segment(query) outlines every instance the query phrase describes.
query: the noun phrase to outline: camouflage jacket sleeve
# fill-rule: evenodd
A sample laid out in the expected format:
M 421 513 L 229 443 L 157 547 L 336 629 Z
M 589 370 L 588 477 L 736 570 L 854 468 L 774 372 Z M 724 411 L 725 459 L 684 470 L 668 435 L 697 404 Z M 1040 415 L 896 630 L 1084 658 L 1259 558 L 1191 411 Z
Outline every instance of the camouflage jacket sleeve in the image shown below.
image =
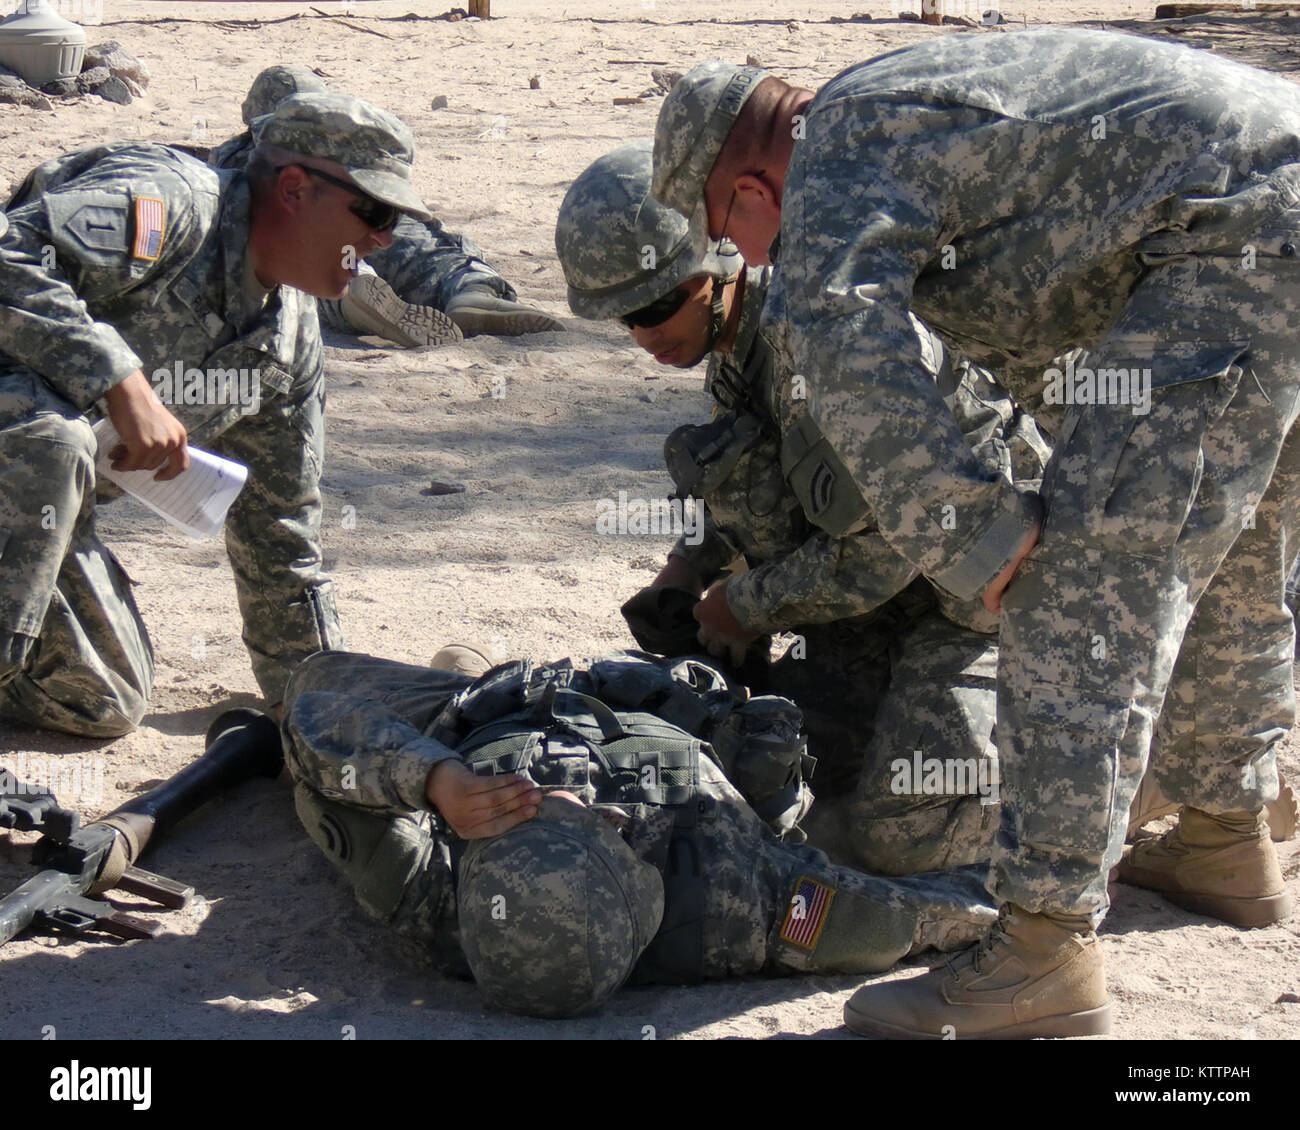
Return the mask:
M 291 773 L 328 798 L 392 813 L 432 810 L 424 792 L 429 774 L 439 762 L 459 755 L 438 741 L 425 736 L 390 707 L 374 699 L 337 692 L 307 691 L 295 697 L 283 724 L 289 738 L 284 743 Z
M 243 635 L 258 684 L 269 702 L 279 702 L 292 667 L 312 653 L 343 646 L 331 586 L 324 572 L 321 539 L 322 503 L 319 484 L 324 451 L 324 387 L 321 345 L 314 315 L 299 320 L 297 351 L 302 370 L 286 394 L 264 398 L 257 412 L 244 417 L 209 444 L 214 451 L 247 465 L 250 477 L 226 520 L 226 539 L 244 626 Z
M 915 579 L 919 572 L 895 551 L 877 531 L 866 531 L 839 539 L 819 530 L 794 552 L 750 570 L 727 582 L 727 603 L 734 616 L 748 630 L 762 632 L 784 631 L 802 624 L 824 623 L 865 614 L 891 599 Z
M 758 567 L 728 582 L 728 604 L 739 621 L 752 631 L 778 631 L 804 624 L 824 623 L 867 613 L 896 596 L 919 575 L 919 571 L 897 553 L 875 528 L 837 539 L 817 530 L 795 551 Z M 937 386 L 966 442 L 987 473 L 1037 482 L 1050 451 L 1030 419 L 1025 418 L 992 374 L 945 350 L 941 342 L 933 340 L 925 361 L 937 371 Z M 987 619 L 977 617 L 983 606 L 973 609 L 948 597 L 946 603 L 958 613 L 954 618 L 972 628 L 971 619 L 979 619 L 977 630 L 989 630 Z M 918 334 L 931 334 L 921 322 L 912 320 Z
M 769 310 L 782 309 L 788 322 L 785 364 L 807 377 L 810 411 L 861 489 L 889 543 L 928 576 L 958 596 L 975 596 L 1004 568 L 1026 537 L 1038 512 L 1036 500 L 1018 493 L 1006 479 L 988 473 L 973 455 L 921 359 L 921 346 L 908 316 L 916 277 L 945 241 L 945 218 L 935 203 L 948 198 L 947 190 L 894 173 L 897 161 L 886 161 L 874 146 L 896 147 L 896 139 L 878 138 L 859 128 L 852 112 L 834 101 L 809 113 L 807 141 L 796 146 L 786 182 L 778 266 L 768 298 Z M 845 220 L 844 200 L 853 200 L 852 214 L 862 220 Z M 846 153 L 847 138 L 856 138 L 858 148 Z
M 109 161 L 78 175 L 60 176 L 84 155 L 78 154 L 42 166 L 23 184 L 8 207 L 8 230 L 0 239 L 0 340 L 4 353 L 35 372 L 81 411 L 142 366 L 141 359 L 111 325 L 93 319 L 86 304 L 100 309 L 130 291 L 179 270 L 194 253 L 202 237 L 202 225 L 197 223 L 191 187 L 183 177 L 160 167 L 144 175 L 132 178 Z M 151 246 L 147 229 L 150 201 L 160 201 L 166 228 L 160 247 Z

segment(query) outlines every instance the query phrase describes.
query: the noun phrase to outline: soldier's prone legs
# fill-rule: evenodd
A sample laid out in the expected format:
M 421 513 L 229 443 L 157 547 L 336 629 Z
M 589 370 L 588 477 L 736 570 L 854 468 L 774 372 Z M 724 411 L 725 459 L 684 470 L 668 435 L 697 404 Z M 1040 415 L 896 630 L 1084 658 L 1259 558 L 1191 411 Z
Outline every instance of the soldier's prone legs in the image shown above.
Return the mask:
M 665 923 L 643 960 L 644 979 L 669 982 L 738 976 L 760 972 L 875 972 L 885 969 L 910 952 L 927 946 L 956 947 L 974 939 L 997 918 L 983 884 L 983 868 L 898 879 L 879 878 L 833 864 L 820 850 L 778 842 L 711 763 L 701 761 L 702 797 L 694 830 L 673 840 L 664 872 Z
M 465 676 L 346 652 L 321 652 L 301 662 L 290 679 L 284 698 L 286 761 L 295 779 L 295 806 L 300 819 L 315 844 L 348 881 L 359 903 L 370 915 L 428 946 L 437 965 L 446 971 L 466 976 L 467 969 L 457 941 L 450 853 L 433 837 L 429 812 L 388 813 L 346 803 L 322 795 L 323 782 L 315 778 L 313 771 L 327 760 L 302 747 L 316 735 L 319 741 L 347 739 L 328 725 L 318 731 L 293 723 L 307 703 L 327 704 L 333 694 L 357 695 L 389 706 L 407 722 L 423 729 L 455 692 L 473 681 Z M 376 749 L 348 749 L 359 777 L 367 774 L 367 755 L 383 755 L 382 741 Z
M 489 290 L 500 299 L 516 299 L 516 291 L 483 259 L 479 248 L 464 236 L 446 231 L 437 219 L 424 223 L 404 216 L 393 229 L 393 245 L 370 256 L 368 262 L 404 301 L 445 311 L 448 303 L 455 294 L 471 285 Z
M 904 875 L 988 861 L 998 820 L 999 784 L 997 758 L 992 735 L 996 713 L 997 638 L 959 627 L 934 610 L 897 641 L 889 691 L 877 714 L 875 731 L 867 750 L 852 807 L 850 829 L 858 865 L 879 874 Z
M 152 688 L 153 656 L 147 633 L 130 590 L 130 581 L 110 551 L 98 540 L 94 528 L 94 442 L 88 423 L 69 409 L 64 413 L 46 410 L 0 428 L 0 716 L 23 725 L 56 729 L 83 736 L 112 737 L 131 731 L 144 715 Z M 26 396 L 36 401 L 59 401 L 35 378 L 8 374 L 5 379 L 25 382 Z
M 405 721 L 423 732 L 453 695 L 473 683 L 473 677 L 435 668 L 423 667 L 353 652 L 324 651 L 308 657 L 296 667 L 286 687 L 283 712 L 288 717 L 297 698 L 305 693 L 345 693 L 366 698 L 387 706 Z

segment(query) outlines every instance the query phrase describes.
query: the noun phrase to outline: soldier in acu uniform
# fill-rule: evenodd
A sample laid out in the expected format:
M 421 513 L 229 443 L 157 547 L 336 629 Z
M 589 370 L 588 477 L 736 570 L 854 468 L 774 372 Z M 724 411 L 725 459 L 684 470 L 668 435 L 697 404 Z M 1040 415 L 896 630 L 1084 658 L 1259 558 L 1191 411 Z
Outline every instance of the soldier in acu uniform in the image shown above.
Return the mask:
M 663 104 L 656 133 L 655 194 L 719 237 L 729 233 L 750 261 L 777 263 L 764 318 L 789 365 L 809 378 L 811 411 L 870 502 L 883 532 L 901 553 L 948 590 L 1002 609 L 997 728 L 1004 811 L 990 881 L 1004 917 L 980 947 L 922 978 L 861 989 L 845 1010 L 857 1031 L 886 1035 L 1077 1034 L 1108 1030 L 1111 1015 L 1095 928 L 1106 912 L 1109 869 L 1120 862 L 1127 812 L 1150 753 L 1162 791 L 1183 806 L 1178 828 L 1125 857 L 1119 878 L 1164 892 L 1178 904 L 1247 927 L 1287 917 L 1291 905 L 1261 810 L 1278 792 L 1274 747 L 1294 720 L 1293 625 L 1283 601 L 1284 575 L 1294 556 L 1300 503 L 1300 438 L 1292 427 L 1300 404 L 1300 89 L 1274 76 L 1200 52 L 1128 36 L 1069 29 L 941 37 L 847 69 L 814 96 L 755 69 L 708 63 L 686 75 Z M 1065 412 L 1039 505 L 978 466 L 936 394 L 907 317 L 912 311 L 978 362 L 991 365 L 1021 404 L 1055 404 Z M 1052 359 L 1077 346 L 1088 353 L 1063 368 Z
M 249 167 L 223 173 L 171 148 L 131 143 L 105 145 L 52 160 L 30 174 L 7 205 L 0 259 L 0 718 L 80 734 L 111 737 L 132 730 L 147 709 L 154 669 L 151 645 L 122 568 L 97 536 L 94 420 L 107 414 L 122 440 L 112 457 L 117 470 L 161 468 L 158 478 L 172 478 L 188 464 L 187 439 L 248 466 L 248 480 L 226 519 L 226 540 L 254 673 L 268 702 L 279 703 L 290 671 L 303 657 L 341 644 L 331 584 L 323 571 L 320 538 L 324 392 L 314 296 L 338 296 L 351 278 L 340 245 L 351 244 L 360 257 L 388 244 L 398 215 L 428 216 L 410 181 L 413 147 L 410 131 L 394 116 L 346 95 L 312 94 L 287 99 L 272 117 L 262 118 Z M 162 405 L 148 374 L 179 368 L 249 373 L 261 382 L 254 412 L 209 378 L 197 402 Z
M 958 601 L 925 581 L 882 537 L 846 471 L 834 474 L 790 373 L 775 369 L 771 351 L 757 330 L 770 270 L 745 267 L 737 254 L 712 246 L 702 255 L 692 247 L 686 219 L 650 198 L 651 145 L 639 141 L 598 159 L 573 182 L 560 209 L 555 238 L 572 309 L 582 317 L 623 320 L 639 345 L 663 362 L 689 368 L 711 351 L 705 383 L 716 404 L 714 423 L 674 431 L 665 450 L 680 496 L 701 496 L 706 507 L 699 544 L 679 539 L 663 571 L 628 604 L 641 620 L 666 603 L 664 589 L 685 590 L 695 605 L 701 640 L 715 656 L 738 655 L 756 638 L 767 652 L 767 633 L 790 632 L 797 640 L 774 665 L 749 662 L 739 674 L 755 691 L 791 697 L 805 714 L 810 752 L 818 758 L 809 831 L 819 845 L 876 873 L 905 874 L 988 860 L 997 823 L 997 772 L 991 736 L 995 712 L 996 619 L 975 601 Z M 1034 425 L 983 370 L 952 362 L 937 339 L 916 322 L 934 378 L 988 473 L 1037 482 L 1049 450 Z M 916 769 L 932 759 L 962 768 L 939 787 Z M 726 569 L 739 558 L 749 568 L 727 579 Z
M 976 868 L 886 880 L 834 865 L 820 851 L 779 841 L 725 777 L 709 746 L 633 707 L 641 701 L 670 702 L 698 720 L 731 706 L 721 674 L 698 661 L 657 663 L 619 652 L 584 665 L 503 664 L 479 678 L 336 651 L 309 658 L 294 672 L 286 694 L 283 732 L 298 814 L 312 839 L 343 874 L 366 912 L 425 945 L 443 973 L 473 977 L 497 1007 L 540 1016 L 569 1016 L 593 1010 L 624 983 L 681 984 L 754 973 L 879 972 L 916 949 L 959 946 L 995 917 Z
M 538 308 L 518 302 L 515 289 L 483 259 L 480 249 L 464 235 L 447 231 L 438 219 L 402 216 L 393 230 L 391 245 L 374 253 L 359 269 L 342 299 L 320 302 L 321 317 L 332 328 L 346 333 L 375 334 L 406 347 L 443 344 L 478 334 L 512 335 L 563 330 L 561 323 Z M 296 93 L 324 92 L 326 86 L 314 72 L 303 66 L 279 65 L 263 70 L 254 81 L 242 106 L 243 121 L 251 127 L 256 118 L 272 112 L 282 99 Z M 252 148 L 251 129 L 215 147 L 207 158 L 217 168 L 236 168 L 245 162 Z

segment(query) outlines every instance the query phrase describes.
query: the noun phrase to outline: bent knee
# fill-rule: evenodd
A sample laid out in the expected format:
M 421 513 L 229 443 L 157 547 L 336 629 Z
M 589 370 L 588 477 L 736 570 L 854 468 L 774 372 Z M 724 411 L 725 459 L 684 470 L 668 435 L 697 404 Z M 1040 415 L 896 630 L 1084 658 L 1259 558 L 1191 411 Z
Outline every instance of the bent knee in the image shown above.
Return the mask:
M 341 691 L 350 686 L 352 681 L 348 676 L 345 669 L 348 662 L 356 659 L 351 652 L 324 650 L 308 656 L 294 667 L 285 686 L 282 702 L 284 713 L 287 717 L 296 698 L 301 694 L 319 691 Z

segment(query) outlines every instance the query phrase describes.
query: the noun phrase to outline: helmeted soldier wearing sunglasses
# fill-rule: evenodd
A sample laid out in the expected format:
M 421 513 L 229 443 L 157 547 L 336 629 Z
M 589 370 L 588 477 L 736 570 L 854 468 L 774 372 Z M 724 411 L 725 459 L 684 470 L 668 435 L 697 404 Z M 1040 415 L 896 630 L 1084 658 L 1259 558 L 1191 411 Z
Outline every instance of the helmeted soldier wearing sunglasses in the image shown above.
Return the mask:
M 758 325 L 770 271 L 747 267 L 729 243 L 695 250 L 686 219 L 651 198 L 651 144 L 625 144 L 595 162 L 569 187 L 557 221 L 556 242 L 575 315 L 623 321 L 637 343 L 663 363 L 689 368 L 709 354 L 706 385 L 716 404 L 713 423 L 674 431 L 665 450 L 679 492 L 704 498 L 704 536 L 697 546 L 680 539 L 657 578 L 624 608 L 642 645 L 669 655 L 701 646 L 738 662 L 749 647 L 740 676 L 758 691 L 791 697 L 805 714 L 810 752 L 819 758 L 809 829 L 824 847 L 876 872 L 899 875 L 987 860 L 997 825 L 996 768 L 990 754 L 997 650 L 994 619 L 972 604 L 961 604 L 931 586 L 882 539 L 846 475 L 818 474 L 821 455 L 793 374 L 777 372 Z M 941 347 L 929 354 L 943 394 L 962 419 L 969 439 L 990 472 L 1035 479 L 1048 450 L 1031 419 L 1016 410 L 989 374 L 946 357 Z M 964 764 L 961 787 L 928 789 L 914 771 L 918 749 L 922 766 L 936 756 Z M 770 633 L 793 632 L 797 638 L 777 664 L 754 663 L 754 649 L 766 656 Z M 669 609 L 689 609 L 685 639 L 669 639 L 664 620 Z M 736 558 L 749 567 L 738 575 L 726 575 Z M 918 321 L 915 328 L 929 349 L 931 338 Z M 848 827 L 834 826 L 849 811 Z

